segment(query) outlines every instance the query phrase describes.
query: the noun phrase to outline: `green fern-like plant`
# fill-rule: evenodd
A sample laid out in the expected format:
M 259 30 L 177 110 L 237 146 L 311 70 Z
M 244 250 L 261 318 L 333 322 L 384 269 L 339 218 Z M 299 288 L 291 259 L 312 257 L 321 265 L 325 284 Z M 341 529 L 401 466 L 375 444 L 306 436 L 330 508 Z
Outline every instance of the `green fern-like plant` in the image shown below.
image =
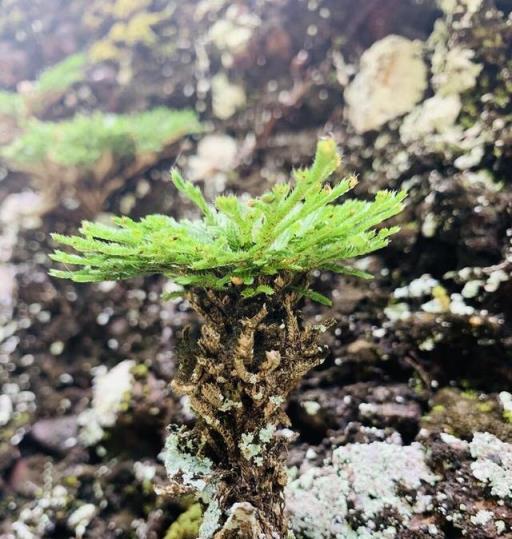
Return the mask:
M 19 95 L 16 93 L 3 90 L 0 90 L 0 115 L 11 116 L 17 116 L 19 113 L 22 105 L 22 101 Z
M 104 153 L 110 152 L 116 158 L 159 151 L 163 147 L 187 134 L 200 131 L 200 125 L 194 112 L 190 110 L 173 110 L 161 107 L 146 112 L 120 115 L 97 112 L 89 116 L 78 115 L 68 120 L 57 122 L 47 122 L 34 119 L 30 120 L 23 133 L 10 144 L 0 151 L 0 155 L 9 162 L 20 166 L 40 163 L 46 160 L 62 166 L 86 168 L 92 167 Z
M 126 279 L 134 276 L 161 273 L 183 286 L 209 288 L 217 290 L 238 286 L 244 298 L 260 293 L 273 294 L 272 286 L 266 285 L 255 286 L 260 276 L 271 276 L 283 272 L 307 273 L 315 269 L 326 270 L 368 278 L 372 276 L 345 265 L 346 260 L 375 251 L 387 245 L 390 235 L 397 231 L 397 227 L 376 229 L 376 225 L 400 212 L 406 194 L 381 191 L 372 202 L 351 199 L 339 204 L 334 203 L 357 184 L 355 177 L 346 178 L 331 186 L 326 183 L 340 163 L 333 140 L 324 140 L 319 143 L 313 167 L 294 172 L 295 183 L 278 184 L 269 192 L 256 199 L 242 200 L 233 196 L 218 196 L 213 205 L 207 203 L 199 189 L 183 179 L 177 170 L 172 170 L 171 177 L 175 187 L 199 208 L 203 218 L 193 221 L 185 220 L 179 221 L 165 215 L 150 215 L 137 222 L 127 217 L 114 218 L 115 227 L 84 221 L 78 236 L 53 235 L 54 240 L 75 250 L 79 255 L 58 251 L 52 255 L 53 260 L 79 269 L 52 270 L 52 275 L 80 282 Z
M 302 322 L 300 304 L 305 295 L 322 302 L 329 300 L 310 288 L 310 271 L 326 270 L 364 277 L 370 276 L 346 265 L 346 260 L 383 248 L 398 227 L 376 228 L 384 221 L 402 210 L 405 192 L 379 192 L 373 201 L 348 200 L 337 203 L 356 183 L 354 176 L 327 183 L 341 162 L 333 139 L 320 140 L 312 167 L 294 172 L 294 183 L 276 184 L 272 190 L 253 200 L 221 195 L 210 205 L 199 190 L 174 170 L 171 175 L 175 187 L 197 206 L 202 218 L 195 220 L 176 220 L 166 215 L 150 215 L 137 222 L 126 217 L 115 218 L 113 227 L 84 221 L 79 236 L 54 235 L 53 239 L 76 252 L 56 251 L 51 258 L 67 267 L 50 271 L 54 276 L 82 282 L 122 279 L 160 272 L 182 286 L 182 293 L 203 322 L 196 337 L 185 331 L 181 339 L 177 369 L 172 385 L 174 392 L 186 396 L 198 419 L 192 428 L 180 427 L 171 429 L 163 456 L 170 482 L 168 490 L 171 495 L 195 495 L 205 508 L 199 532 L 200 539 L 226 539 L 288 536 L 283 490 L 286 483 L 286 435 L 282 428 L 290 425 L 284 407 L 290 394 L 307 372 L 322 362 L 327 353 L 320 340 L 329 323 L 312 325 Z
M 78 53 L 68 56 L 56 64 L 43 70 L 34 85 L 34 90 L 39 94 L 66 89 L 76 82 L 80 81 L 84 75 L 84 70 L 87 60 L 86 54 Z

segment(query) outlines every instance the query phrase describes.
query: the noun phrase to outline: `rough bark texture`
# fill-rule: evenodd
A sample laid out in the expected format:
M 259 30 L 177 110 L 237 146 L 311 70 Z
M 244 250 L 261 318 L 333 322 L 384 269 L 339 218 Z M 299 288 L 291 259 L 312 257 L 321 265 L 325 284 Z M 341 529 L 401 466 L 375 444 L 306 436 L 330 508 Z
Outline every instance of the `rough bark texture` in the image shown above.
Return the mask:
M 188 299 L 203 321 L 198 340 L 186 330 L 183 337 L 179 371 L 173 383 L 174 390 L 189 397 L 191 406 L 198 418 L 193 431 L 201 454 L 214 462 L 217 485 L 217 495 L 226 525 L 215 537 L 221 538 L 242 537 L 286 537 L 287 523 L 284 505 L 283 489 L 287 481 L 286 469 L 287 437 L 280 429 L 290 424 L 283 408 L 288 395 L 309 370 L 322 362 L 325 350 L 318 343 L 325 326 L 302 325 L 298 305 L 301 294 L 294 289 L 305 283 L 292 281 L 291 277 L 279 276 L 272 284 L 279 289 L 272 296 L 260 295 L 246 300 L 238 294 L 210 291 L 190 292 Z

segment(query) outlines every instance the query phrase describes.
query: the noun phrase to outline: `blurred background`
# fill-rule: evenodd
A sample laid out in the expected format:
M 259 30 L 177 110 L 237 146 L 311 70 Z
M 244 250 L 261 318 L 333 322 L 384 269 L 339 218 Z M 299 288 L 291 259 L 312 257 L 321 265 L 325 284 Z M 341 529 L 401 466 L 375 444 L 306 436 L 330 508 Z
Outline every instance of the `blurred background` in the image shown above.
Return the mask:
M 195 515 L 176 521 L 193 502 L 155 496 L 154 486 L 165 484 L 165 473 L 159 457 L 168 423 L 191 424 L 191 410 L 168 389 L 175 367 L 175 334 L 186 324 L 195 323 L 185 302 L 159 300 L 169 284 L 159 277 L 124 282 L 80 285 L 48 278 L 51 232 L 72 233 L 84 218 L 108 222 L 112 213 L 139 217 L 149 212 L 194 217 L 193 210 L 168 181 L 169 168 L 175 163 L 211 197 L 221 192 L 259 194 L 276 182 L 288 179 L 291 168 L 310 163 L 318 137 L 331 133 L 344 155 L 343 170 L 360 176 L 355 195 L 365 198 L 380 189 L 408 189 L 409 207 L 395 221 L 403 227 L 391 246 L 357 263 L 377 276 L 369 282 L 325 274 L 317 277 L 320 292 L 334 291 L 331 311 L 306 303 L 306 318 L 335 317 L 337 324 L 327 339 L 332 351 L 326 363 L 306 379 L 287 408 L 299 437 L 290 450 L 289 508 L 297 538 L 335 537 L 374 538 L 512 537 L 512 327 L 511 242 L 512 230 L 512 3 L 508 0 L 259 0 L 248 1 L 72 0 L 2 0 L 0 12 L 0 538 L 193 538 Z M 305 490 L 299 478 L 312 470 L 319 478 L 333 473 L 332 451 L 343 445 L 350 478 L 331 492 L 313 482 Z

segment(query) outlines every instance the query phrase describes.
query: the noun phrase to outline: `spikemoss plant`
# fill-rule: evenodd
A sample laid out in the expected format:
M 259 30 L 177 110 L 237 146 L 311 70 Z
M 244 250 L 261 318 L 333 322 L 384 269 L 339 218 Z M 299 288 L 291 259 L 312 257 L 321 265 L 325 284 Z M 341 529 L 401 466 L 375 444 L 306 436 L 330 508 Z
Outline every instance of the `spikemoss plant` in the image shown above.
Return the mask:
M 323 362 L 326 351 L 319 341 L 328 324 L 310 325 L 301 320 L 300 302 L 304 295 L 323 302 L 329 301 L 310 288 L 310 273 L 317 269 L 370 277 L 346 265 L 346 260 L 384 247 L 397 227 L 376 229 L 377 225 L 401 211 L 405 193 L 379 192 L 373 201 L 348 200 L 335 203 L 357 183 L 354 177 L 326 183 L 341 163 L 333 139 L 320 140 L 312 167 L 294 172 L 294 183 L 279 184 L 259 198 L 244 201 L 231 196 L 217 197 L 214 205 L 208 204 L 198 188 L 185 181 L 176 170 L 171 177 L 176 188 L 198 206 L 202 216 L 198 221 L 177 220 L 163 215 L 151 215 L 137 222 L 125 217 L 115 218 L 114 227 L 84 222 L 79 236 L 53 235 L 54 240 L 73 249 L 75 253 L 56 251 L 51 258 L 66 265 L 64 270 L 52 269 L 52 275 L 81 282 L 120 279 L 160 272 L 182 286 L 181 293 L 204 321 L 198 337 L 184 331 L 179 348 L 180 362 L 172 386 L 177 393 L 187 396 L 197 417 L 194 428 L 173 428 L 168 438 L 164 455 L 171 484 L 169 491 L 174 494 L 194 494 L 206 506 L 199 537 L 232 538 L 286 537 L 288 531 L 282 491 L 287 481 L 286 456 L 288 419 L 284 411 L 287 397 L 309 370 Z

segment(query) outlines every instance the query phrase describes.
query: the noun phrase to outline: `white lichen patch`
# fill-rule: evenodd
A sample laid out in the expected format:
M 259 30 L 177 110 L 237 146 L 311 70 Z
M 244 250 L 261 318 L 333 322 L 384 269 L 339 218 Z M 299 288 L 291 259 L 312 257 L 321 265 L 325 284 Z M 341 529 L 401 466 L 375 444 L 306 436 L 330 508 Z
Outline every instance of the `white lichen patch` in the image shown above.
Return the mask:
M 411 281 L 408 285 L 394 289 L 393 296 L 398 299 L 405 298 L 420 298 L 431 294 L 434 287 L 439 285 L 439 281 L 428 274 L 425 274 L 420 277 Z
M 485 526 L 494 516 L 494 513 L 490 511 L 486 510 L 479 510 L 475 515 L 471 516 L 470 520 L 473 524 L 481 526 Z
M 241 85 L 230 82 L 226 74 L 221 72 L 212 78 L 211 84 L 212 88 L 212 102 L 213 114 L 221 120 L 225 120 L 233 116 L 239 109 L 243 108 L 246 102 L 246 94 L 244 89 Z
M 396 511 L 405 525 L 417 513 L 424 511 L 431 501 L 429 496 L 421 492 L 422 484 L 427 483 L 432 484 L 437 480 L 426 465 L 424 449 L 417 443 L 407 447 L 381 442 L 375 442 L 370 444 L 353 444 L 336 449 L 332 455 L 332 464 L 321 467 L 311 468 L 287 487 L 286 492 L 287 506 L 291 514 L 292 529 L 298 536 L 313 539 L 341 538 L 346 539 L 379 539 L 396 537 L 397 529 L 385 523 L 381 529 L 375 524 L 379 515 L 387 508 Z M 349 524 L 349 500 L 355 511 L 360 512 L 366 525 L 354 528 Z M 416 492 L 415 499 L 400 494 L 399 485 Z
M 304 409 L 308 415 L 313 416 L 317 414 L 321 407 L 319 403 L 315 401 L 311 401 L 309 400 L 307 401 L 303 401 L 301 404 Z
M 12 401 L 9 395 L 3 394 L 0 397 L 0 427 L 5 426 L 10 420 L 12 416 L 14 409 Z
M 86 410 L 77 418 L 81 429 L 78 437 L 82 443 L 87 446 L 93 445 L 101 440 L 104 435 L 104 428 L 112 427 L 116 421 L 118 414 L 129 397 L 134 378 L 131 371 L 135 364 L 133 360 L 125 360 L 109 370 L 104 366 L 97 367 L 94 371 L 92 407 Z
M 410 318 L 411 314 L 410 309 L 408 304 L 404 302 L 400 302 L 398 303 L 394 303 L 388 306 L 384 309 L 384 313 L 389 320 L 393 322 L 404 321 Z
M 432 69 L 433 73 L 432 82 L 434 87 L 439 95 L 459 94 L 474 87 L 478 77 L 482 69 L 482 65 L 473 62 L 475 52 L 470 49 L 464 49 L 460 47 L 455 47 L 445 50 L 439 46 L 434 53 L 432 59 Z
M 243 53 L 246 49 L 255 31 L 261 23 L 260 18 L 255 14 L 242 8 L 236 4 L 232 4 L 226 11 L 224 17 L 218 19 L 211 27 L 208 34 L 209 39 L 222 54 L 221 60 L 225 67 L 231 66 L 233 60 L 233 56 Z
M 499 498 L 512 498 L 512 444 L 504 442 L 492 434 L 486 432 L 484 433 L 475 433 L 473 439 L 470 443 L 470 451 L 472 456 L 475 460 L 471 465 L 471 469 L 474 476 L 479 480 L 487 484 L 490 489 L 491 494 Z
M 75 531 L 75 538 L 80 539 L 84 536 L 87 527 L 95 515 L 97 510 L 95 505 L 91 504 L 85 504 L 80 507 L 71 513 L 68 519 L 67 523 L 69 527 Z
M 372 45 L 361 57 L 360 71 L 346 89 L 344 95 L 347 106 L 347 117 L 357 132 L 362 133 L 378 128 L 390 120 L 409 112 L 421 99 L 427 86 L 427 76 L 426 67 L 422 58 L 422 43 L 418 41 L 413 41 L 397 35 L 390 35 Z
M 512 422 L 512 394 L 507 391 L 502 391 L 499 395 L 499 401 L 503 411 L 503 417 L 508 420 Z
M 424 101 L 409 114 L 404 119 L 400 129 L 400 138 L 405 145 L 420 140 L 424 143 L 428 142 L 429 147 L 437 148 L 441 148 L 450 142 L 457 142 L 462 136 L 462 131 L 454 125 L 460 112 L 462 105 L 459 95 L 448 95 L 446 96 L 436 95 Z M 428 136 L 428 141 L 423 140 Z

